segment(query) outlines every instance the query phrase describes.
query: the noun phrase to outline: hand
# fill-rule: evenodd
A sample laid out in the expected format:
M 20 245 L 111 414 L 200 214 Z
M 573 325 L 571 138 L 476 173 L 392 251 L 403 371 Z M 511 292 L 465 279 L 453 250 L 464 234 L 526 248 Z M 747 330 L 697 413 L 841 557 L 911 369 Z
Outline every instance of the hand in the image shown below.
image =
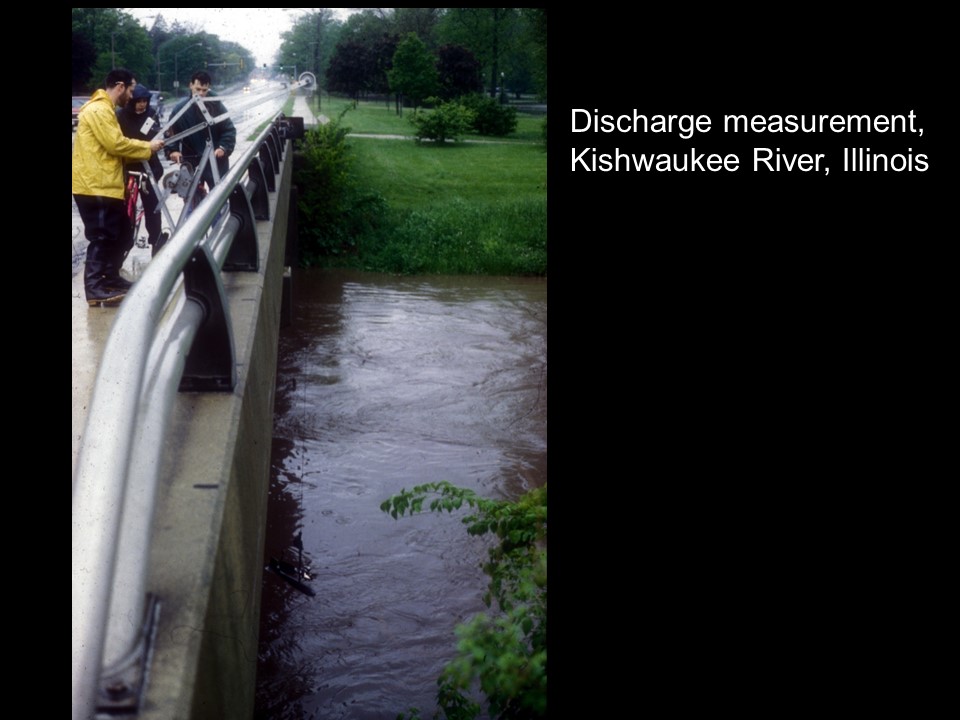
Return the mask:
M 156 137 L 150 141 L 150 147 L 151 151 L 155 153 L 164 146 L 164 142 L 162 138 Z
M 180 163 L 182 155 L 179 151 L 172 151 L 169 156 L 171 161 L 176 163 Z
M 223 148 L 217 148 L 214 153 L 215 157 L 219 159 L 225 156 L 225 152 Z

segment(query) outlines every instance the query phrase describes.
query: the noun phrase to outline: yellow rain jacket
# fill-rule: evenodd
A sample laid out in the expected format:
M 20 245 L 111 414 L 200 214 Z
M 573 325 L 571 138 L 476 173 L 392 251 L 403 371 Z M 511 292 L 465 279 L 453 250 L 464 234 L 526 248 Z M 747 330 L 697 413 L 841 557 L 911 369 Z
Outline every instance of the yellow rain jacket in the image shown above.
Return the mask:
M 147 160 L 151 155 L 150 145 L 148 141 L 127 138 L 123 134 L 116 116 L 114 104 L 104 89 L 98 89 L 81 109 L 73 148 L 72 169 L 72 194 L 100 196 L 124 200 L 123 158 Z

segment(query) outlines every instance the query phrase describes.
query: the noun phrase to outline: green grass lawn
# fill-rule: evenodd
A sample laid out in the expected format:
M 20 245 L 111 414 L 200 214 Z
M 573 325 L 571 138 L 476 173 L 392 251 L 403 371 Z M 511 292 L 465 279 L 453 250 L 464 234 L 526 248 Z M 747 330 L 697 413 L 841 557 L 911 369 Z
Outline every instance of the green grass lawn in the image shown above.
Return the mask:
M 461 143 L 450 145 L 417 144 L 414 140 L 393 140 L 355 137 L 348 140 L 360 184 L 381 193 L 394 209 L 417 209 L 437 203 L 457 199 L 491 205 L 518 200 L 546 200 L 546 154 L 542 145 Z
M 330 118 L 335 118 L 346 108 L 350 108 L 341 122 L 353 132 L 360 134 L 382 134 L 403 135 L 413 137 L 414 129 L 409 120 L 414 114 L 411 108 L 404 108 L 402 117 L 396 114 L 395 106 L 392 102 L 388 105 L 383 102 L 360 101 L 355 109 L 352 101 L 342 98 L 324 96 L 321 102 L 321 113 Z M 504 142 L 540 142 L 542 135 L 542 125 L 544 117 L 518 113 L 518 123 L 516 132 L 503 138 L 474 135 L 465 135 L 463 139 L 482 140 Z
M 341 121 L 352 133 L 339 141 L 345 150 L 347 194 L 334 192 L 327 200 L 320 200 L 325 181 L 311 180 L 315 200 L 300 199 L 311 208 L 326 208 L 329 214 L 312 222 L 301 215 L 301 257 L 304 262 L 366 269 L 380 272 L 520 275 L 546 274 L 546 151 L 540 142 L 498 142 L 416 143 L 411 125 L 382 104 L 360 103 L 359 109 L 348 111 Z M 323 98 L 321 113 L 334 118 L 349 102 Z M 403 135 L 397 139 L 366 137 L 362 134 Z M 319 136 L 333 137 L 337 132 L 331 124 Z M 335 163 L 324 177 L 339 178 Z M 339 155 L 335 145 L 327 153 L 332 162 Z M 535 120 L 538 138 L 542 117 Z

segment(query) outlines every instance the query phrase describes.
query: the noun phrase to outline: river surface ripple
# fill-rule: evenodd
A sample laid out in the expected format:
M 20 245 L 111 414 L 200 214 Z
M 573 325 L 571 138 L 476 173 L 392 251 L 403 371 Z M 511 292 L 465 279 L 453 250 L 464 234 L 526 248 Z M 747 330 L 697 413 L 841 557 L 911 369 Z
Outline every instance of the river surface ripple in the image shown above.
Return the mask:
M 435 709 L 436 678 L 455 650 L 454 626 L 485 610 L 480 598 L 487 581 L 480 568 L 490 540 L 468 536 L 458 515 L 424 513 L 395 520 L 378 508 L 392 494 L 421 483 L 446 480 L 489 497 L 511 499 L 546 482 L 547 338 L 547 281 L 541 278 L 397 277 L 360 273 L 296 270 L 293 283 L 295 311 L 292 325 L 281 332 L 265 564 L 271 557 L 308 567 L 313 598 L 269 572 L 264 572 L 257 689 L 257 718 L 390 719 L 414 706 L 428 719 Z

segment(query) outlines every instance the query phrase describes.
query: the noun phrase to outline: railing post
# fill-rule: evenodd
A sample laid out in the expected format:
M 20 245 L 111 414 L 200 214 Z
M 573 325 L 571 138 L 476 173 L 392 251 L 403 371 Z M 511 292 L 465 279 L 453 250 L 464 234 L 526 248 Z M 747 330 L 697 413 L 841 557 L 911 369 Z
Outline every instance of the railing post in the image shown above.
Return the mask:
M 262 173 L 265 173 L 266 187 L 269 192 L 276 192 L 276 186 L 275 177 L 279 169 L 279 159 L 273 148 L 269 147 L 269 143 L 266 142 L 261 145 L 259 152 L 258 159 L 261 165 L 260 169 Z
M 180 391 L 232 391 L 237 381 L 233 334 L 225 294 L 218 267 L 209 249 L 204 245 L 199 245 L 184 269 L 184 287 L 189 302 L 197 303 L 202 311 L 202 319 L 186 361 L 180 385 Z
M 251 271 L 255 272 L 259 270 L 259 249 L 253 208 L 244 188 L 238 184 L 230 194 L 229 205 L 232 221 L 240 223 L 223 264 L 223 271 Z
M 270 219 L 269 206 L 269 192 L 275 192 L 276 188 L 273 175 L 265 175 L 259 158 L 254 158 L 248 168 L 248 175 L 252 182 L 253 192 L 250 201 L 254 216 L 258 220 L 266 221 Z

